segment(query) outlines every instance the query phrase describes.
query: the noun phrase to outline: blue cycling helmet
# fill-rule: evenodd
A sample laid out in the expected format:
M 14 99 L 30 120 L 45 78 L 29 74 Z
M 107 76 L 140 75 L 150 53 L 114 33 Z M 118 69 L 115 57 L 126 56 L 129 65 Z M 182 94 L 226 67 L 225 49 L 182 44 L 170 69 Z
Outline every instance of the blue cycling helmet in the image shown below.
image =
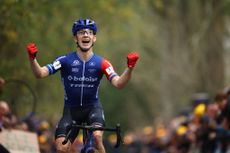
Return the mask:
M 78 30 L 79 32 L 79 30 L 87 28 L 93 30 L 93 34 L 96 35 L 97 29 L 97 27 L 95 21 L 94 21 L 90 19 L 79 19 L 79 20 L 74 22 L 72 29 L 72 32 L 75 37 L 76 34 Z

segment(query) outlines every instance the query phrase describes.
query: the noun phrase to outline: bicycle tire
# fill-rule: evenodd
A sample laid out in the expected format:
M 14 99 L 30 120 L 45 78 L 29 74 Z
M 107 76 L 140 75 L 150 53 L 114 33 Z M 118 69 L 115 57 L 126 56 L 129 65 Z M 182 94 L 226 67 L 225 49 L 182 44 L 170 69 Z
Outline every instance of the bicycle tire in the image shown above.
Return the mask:
M 28 83 L 22 80 L 16 79 L 7 79 L 5 82 L 5 83 L 1 96 L 0 96 L 2 101 L 3 100 L 7 102 L 9 104 L 13 114 L 14 114 L 20 119 L 24 119 L 35 113 L 36 105 L 36 101 L 37 101 L 35 93 L 31 87 Z

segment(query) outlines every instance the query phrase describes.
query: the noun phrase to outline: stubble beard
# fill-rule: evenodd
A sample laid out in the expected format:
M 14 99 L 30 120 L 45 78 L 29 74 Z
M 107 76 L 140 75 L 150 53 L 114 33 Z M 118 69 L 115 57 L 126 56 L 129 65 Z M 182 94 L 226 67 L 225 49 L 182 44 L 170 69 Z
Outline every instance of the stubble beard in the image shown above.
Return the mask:
M 79 47 L 81 51 L 84 52 L 88 52 L 94 45 L 94 43 L 92 43 L 92 45 L 88 48 L 83 48 L 77 43 L 79 42 L 76 42 L 78 49 Z

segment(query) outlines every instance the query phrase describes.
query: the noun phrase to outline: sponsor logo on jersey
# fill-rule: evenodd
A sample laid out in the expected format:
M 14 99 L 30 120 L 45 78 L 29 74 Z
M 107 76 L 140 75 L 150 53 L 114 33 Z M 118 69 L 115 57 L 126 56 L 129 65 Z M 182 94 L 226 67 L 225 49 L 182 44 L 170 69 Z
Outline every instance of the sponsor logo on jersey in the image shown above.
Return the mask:
M 77 60 L 74 60 L 72 64 L 70 65 L 73 66 L 77 66 L 82 64 Z
M 54 69 L 57 70 L 60 68 L 61 68 L 61 64 L 60 61 L 54 61 L 53 64 Z
M 76 87 L 74 88 L 80 87 L 93 88 L 94 86 L 95 85 L 87 84 L 70 84 L 70 87 Z
M 95 62 L 91 62 L 90 61 L 89 66 L 93 66 L 92 67 L 96 65 L 96 63 Z
M 96 69 L 88 69 L 89 72 L 92 73 L 96 72 Z
M 80 81 L 93 82 L 97 81 L 99 79 L 97 77 L 93 78 L 94 77 L 78 77 L 69 75 L 68 78 L 69 81 Z
M 111 66 L 105 69 L 107 74 L 110 75 L 115 72 L 114 71 L 114 70 Z
M 75 72 L 79 72 L 79 68 L 72 68 L 72 72 L 77 73 Z

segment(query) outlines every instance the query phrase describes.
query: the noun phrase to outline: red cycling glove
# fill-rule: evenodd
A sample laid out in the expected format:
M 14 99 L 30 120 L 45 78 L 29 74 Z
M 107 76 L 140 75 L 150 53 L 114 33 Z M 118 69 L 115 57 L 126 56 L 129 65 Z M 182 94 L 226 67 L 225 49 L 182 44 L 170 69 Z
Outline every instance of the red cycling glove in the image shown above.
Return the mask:
M 27 45 L 27 51 L 30 59 L 33 60 L 36 58 L 37 51 L 38 53 L 37 47 L 35 43 L 30 43 L 28 44 Z
M 139 58 L 139 56 L 136 52 L 132 52 L 128 54 L 127 59 L 127 64 L 129 68 L 133 68 L 134 67 L 136 63 Z

